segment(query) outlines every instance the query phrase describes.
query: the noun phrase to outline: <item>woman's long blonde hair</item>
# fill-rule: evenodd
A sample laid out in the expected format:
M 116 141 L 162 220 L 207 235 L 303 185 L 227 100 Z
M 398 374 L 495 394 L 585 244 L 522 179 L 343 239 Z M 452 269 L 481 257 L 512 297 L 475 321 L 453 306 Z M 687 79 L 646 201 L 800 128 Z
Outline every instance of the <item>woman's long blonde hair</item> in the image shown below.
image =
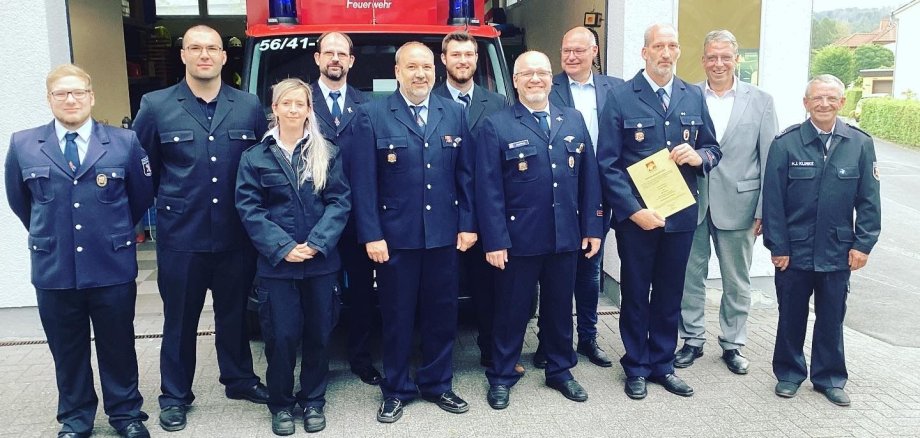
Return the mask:
M 332 157 L 332 148 L 323 136 L 317 124 L 313 123 L 315 116 L 313 109 L 313 101 L 311 88 L 308 84 L 297 78 L 288 78 L 279 82 L 272 87 L 273 92 L 272 101 L 273 109 L 269 129 L 278 126 L 277 118 L 274 113 L 274 108 L 287 93 L 301 89 L 305 92 L 307 107 L 307 116 L 304 126 L 304 130 L 308 137 L 301 148 L 300 157 L 309 167 L 313 177 L 314 192 L 319 193 L 325 186 L 330 161 Z M 300 179 L 302 185 L 307 179 L 307 172 L 302 172 Z

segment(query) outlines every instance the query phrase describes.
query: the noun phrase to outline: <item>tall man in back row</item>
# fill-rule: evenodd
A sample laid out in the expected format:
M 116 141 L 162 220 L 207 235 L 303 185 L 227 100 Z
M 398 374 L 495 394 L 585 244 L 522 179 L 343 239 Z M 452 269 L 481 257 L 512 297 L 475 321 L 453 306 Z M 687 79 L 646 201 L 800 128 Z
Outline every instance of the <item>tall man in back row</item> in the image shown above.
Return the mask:
M 664 218 L 645 204 L 627 173 L 627 168 L 664 148 L 668 150 L 692 194 L 697 195 L 697 176 L 708 174 L 717 164 L 721 156 L 705 100 L 700 89 L 674 76 L 673 70 L 680 53 L 677 31 L 671 24 L 655 24 L 646 29 L 642 51 L 645 69 L 608 95 L 608 101 L 600 117 L 598 159 L 603 176 L 605 201 L 612 207 L 621 266 L 622 296 L 620 330 L 626 353 L 620 360 L 627 377 L 624 390 L 629 397 L 639 400 L 647 395 L 646 380 L 661 384 L 670 392 L 683 396 L 691 396 L 694 390 L 674 374 L 673 362 L 677 339 L 677 327 L 685 272 L 697 218 L 697 204 Z
M 723 286 L 719 317 L 722 332 L 718 339 L 723 350 L 722 359 L 730 371 L 737 374 L 747 374 L 749 362 L 740 350 L 746 344 L 747 322 L 751 301 L 750 269 L 755 238 L 761 231 L 761 169 L 765 164 L 770 145 L 777 131 L 777 123 L 772 96 L 735 76 L 735 68 L 739 59 L 737 39 L 728 30 L 715 30 L 706 35 L 703 45 L 702 65 L 708 79 L 700 84 L 713 120 L 716 137 L 724 154 L 718 166 L 706 177 L 699 177 L 699 210 L 696 229 L 686 273 L 679 330 L 686 344 L 677 352 L 674 365 L 679 368 L 689 367 L 702 354 L 706 331 L 704 313 L 706 302 L 705 285 L 712 248 L 718 258 Z
M 215 317 L 215 343 L 221 382 L 229 398 L 267 404 L 268 392 L 254 373 L 244 316 L 248 294 L 255 274 L 255 251 L 242 225 L 234 203 L 236 176 L 242 152 L 262 138 L 268 122 L 256 96 L 232 88 L 221 81 L 220 71 L 227 59 L 218 32 L 201 24 L 191 28 L 184 34 L 181 58 L 186 68 L 185 79 L 174 86 L 144 95 L 133 127 L 150 158 L 157 195 L 158 237 L 157 241 L 158 285 L 164 304 L 164 323 L 160 367 L 161 379 L 160 426 L 167 431 L 182 430 L 186 425 L 186 411 L 195 398 L 192 387 L 196 365 L 197 329 L 207 290 L 211 290 Z

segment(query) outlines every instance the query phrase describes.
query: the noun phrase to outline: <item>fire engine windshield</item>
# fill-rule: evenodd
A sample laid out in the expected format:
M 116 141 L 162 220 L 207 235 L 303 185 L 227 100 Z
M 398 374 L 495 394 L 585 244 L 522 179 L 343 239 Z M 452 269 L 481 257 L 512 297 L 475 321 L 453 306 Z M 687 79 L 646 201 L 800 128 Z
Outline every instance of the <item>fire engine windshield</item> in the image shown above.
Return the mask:
M 292 36 L 257 38 L 249 39 L 247 50 L 251 54 L 244 78 L 244 88 L 258 96 L 268 110 L 271 100 L 271 86 L 284 78 L 297 77 L 312 83 L 319 77 L 319 70 L 312 55 L 317 51 L 316 42 L 318 35 L 290 35 Z M 440 57 L 442 35 L 392 34 L 349 34 L 354 43 L 355 63 L 348 75 L 348 84 L 377 97 L 391 94 L 396 88 L 394 70 L 396 50 L 407 41 L 418 41 L 427 45 L 435 53 L 436 85 L 446 79 L 446 71 Z M 500 48 L 490 39 L 478 39 L 478 63 L 474 79 L 476 84 L 506 96 L 511 93 L 511 85 L 505 78 L 509 77 Z

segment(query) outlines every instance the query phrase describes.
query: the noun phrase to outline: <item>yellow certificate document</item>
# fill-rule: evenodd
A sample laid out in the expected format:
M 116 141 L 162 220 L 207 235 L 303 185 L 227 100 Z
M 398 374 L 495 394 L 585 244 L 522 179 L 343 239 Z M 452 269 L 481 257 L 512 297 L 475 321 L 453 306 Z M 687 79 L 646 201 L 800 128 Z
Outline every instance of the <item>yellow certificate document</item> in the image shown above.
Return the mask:
M 677 164 L 669 158 L 669 150 L 665 148 L 628 167 L 627 170 L 639 193 L 648 208 L 655 211 L 665 218 L 692 205 L 696 202 L 678 168 Z

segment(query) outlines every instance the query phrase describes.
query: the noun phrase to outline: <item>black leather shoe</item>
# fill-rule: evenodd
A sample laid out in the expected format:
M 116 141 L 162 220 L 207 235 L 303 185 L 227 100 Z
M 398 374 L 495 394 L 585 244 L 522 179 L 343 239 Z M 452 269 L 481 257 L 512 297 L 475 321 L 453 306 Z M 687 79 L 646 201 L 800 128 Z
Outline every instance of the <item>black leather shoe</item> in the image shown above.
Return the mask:
M 452 391 L 448 391 L 442 394 L 431 396 L 423 396 L 424 399 L 430 402 L 436 403 L 438 407 L 448 412 L 459 414 L 467 412 L 469 409 L 469 404 Z
M 748 373 L 749 363 L 748 359 L 743 356 L 739 349 L 732 349 L 723 351 L 722 358 L 730 371 L 736 374 L 744 375 Z
M 547 359 L 545 355 L 539 347 L 535 353 L 534 353 L 532 361 L 535 368 L 540 369 L 545 369 L 547 365 Z
M 160 426 L 167 431 L 178 431 L 183 429 L 186 427 L 187 417 L 186 419 L 187 406 L 181 405 L 175 405 L 162 408 L 159 417 Z
M 624 387 L 624 391 L 627 395 L 629 397 L 636 400 L 643 399 L 647 396 L 647 386 L 645 377 L 639 376 L 634 376 L 630 377 L 627 377 Z
M 667 391 L 680 396 L 688 397 L 693 395 L 694 393 L 693 389 L 682 380 L 674 374 L 667 374 L 663 376 L 650 377 L 648 380 L 663 386 Z
M 79 432 L 64 432 L 62 431 L 57 434 L 57 438 L 90 438 L 92 434 L 91 432 L 87 432 L 83 433 Z
M 225 391 L 227 398 L 238 400 L 246 400 L 258 404 L 267 404 L 269 399 L 269 393 L 267 387 L 261 383 L 258 383 L 249 388 L 241 391 L 232 391 L 228 389 Z
M 785 398 L 791 398 L 795 396 L 799 388 L 799 384 L 793 382 L 783 381 L 779 381 L 775 387 L 775 394 L 780 397 Z
M 846 393 L 842 388 L 831 387 L 827 388 L 815 387 L 814 390 L 823 393 L 828 400 L 832 403 L 836 405 L 845 407 L 850 406 L 851 402 L 849 397 Z
M 380 373 L 372 366 L 366 366 L 368 367 L 356 368 L 352 368 L 352 373 L 358 376 L 361 381 L 369 385 L 379 385 L 382 381 L 382 377 Z
M 591 363 L 601 367 L 612 367 L 612 362 L 604 351 L 598 345 L 596 338 L 593 338 L 587 341 L 579 341 L 576 352 L 587 357 Z
M 694 346 L 685 343 L 684 346 L 676 353 L 673 366 L 679 368 L 687 368 L 693 364 L 696 358 L 703 356 L 703 348 Z
M 588 395 L 584 388 L 574 379 L 571 379 L 559 382 L 549 383 L 547 385 L 551 388 L 555 389 L 568 399 L 577 402 L 583 402 L 588 399 Z
M 131 438 L 150 438 L 150 434 L 142 421 L 137 420 L 128 424 L 125 428 L 118 432 L 120 437 Z
M 487 400 L 490 406 L 496 410 L 506 409 L 510 403 L 510 390 L 508 386 L 504 385 L 491 385 L 487 393 Z
M 399 420 L 403 413 L 404 403 L 400 400 L 393 397 L 385 399 L 381 404 L 377 414 L 377 421 L 384 423 L 393 423 Z
M 326 421 L 323 407 L 307 407 L 304 411 L 303 418 L 303 422 L 306 432 L 313 433 L 323 430 L 326 426 Z
M 295 431 L 295 425 L 293 416 L 289 410 L 282 410 L 272 415 L 272 430 L 274 434 L 281 436 L 293 435 Z

